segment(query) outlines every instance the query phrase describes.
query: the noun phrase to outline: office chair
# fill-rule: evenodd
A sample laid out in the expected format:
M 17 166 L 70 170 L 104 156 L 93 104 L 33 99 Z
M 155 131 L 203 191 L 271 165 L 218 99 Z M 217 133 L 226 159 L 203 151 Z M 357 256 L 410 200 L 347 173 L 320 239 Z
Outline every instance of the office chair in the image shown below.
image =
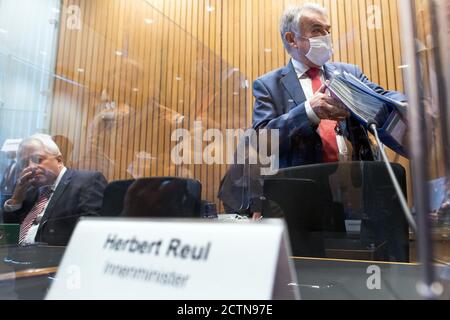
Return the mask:
M 119 181 L 114 181 L 108 184 L 104 192 L 103 204 L 100 212 L 100 216 L 105 217 L 116 217 L 120 216 L 123 210 L 125 196 L 128 189 L 136 180 L 121 180 Z
M 378 162 L 349 162 L 346 163 L 320 164 L 283 169 L 271 179 L 278 179 L 279 189 L 282 184 L 290 183 L 285 181 L 294 179 L 309 180 L 315 182 L 308 191 L 304 186 L 301 192 L 285 187 L 285 197 L 290 197 L 294 202 L 288 212 L 303 212 L 303 214 L 318 214 L 322 217 L 324 232 L 334 232 L 346 235 L 345 219 L 361 220 L 361 228 L 359 236 L 361 245 L 367 247 L 384 245 L 376 259 L 389 261 L 404 262 L 409 262 L 409 230 L 407 221 L 405 217 L 384 163 Z M 342 190 L 349 190 L 351 201 L 358 201 L 361 206 L 361 212 L 352 212 L 353 216 L 349 217 L 349 208 L 347 203 L 342 203 L 339 197 Z M 393 164 L 393 168 L 403 190 L 406 195 L 406 172 L 400 164 Z M 297 197 L 288 194 L 293 192 Z M 298 203 L 295 210 L 294 203 Z M 270 187 L 265 185 L 264 190 Z M 278 195 L 283 198 L 283 193 Z M 304 180 L 302 184 L 307 184 Z
M 325 257 L 325 250 L 324 246 L 326 234 L 341 232 L 345 229 L 344 215 L 342 214 L 342 210 L 333 210 L 332 208 L 335 204 L 328 201 L 324 198 L 319 186 L 315 181 L 306 179 L 272 178 L 264 179 L 264 197 L 262 214 L 266 218 L 283 218 L 286 220 L 290 237 L 293 253 L 295 256 L 312 257 Z
M 201 191 L 202 187 L 200 182 L 196 180 L 171 177 L 157 177 L 155 178 L 149 178 L 139 179 L 133 182 L 129 187 L 125 196 L 123 210 L 121 215 L 127 217 L 146 217 L 169 218 L 201 218 Z

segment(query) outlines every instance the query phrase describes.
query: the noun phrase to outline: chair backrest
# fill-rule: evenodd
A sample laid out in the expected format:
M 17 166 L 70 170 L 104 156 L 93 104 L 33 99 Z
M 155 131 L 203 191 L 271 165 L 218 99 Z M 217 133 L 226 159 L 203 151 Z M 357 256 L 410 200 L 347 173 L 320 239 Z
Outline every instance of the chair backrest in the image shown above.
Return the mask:
M 266 218 L 283 218 L 286 220 L 293 254 L 294 256 L 313 257 L 324 257 L 325 253 L 324 248 L 324 241 L 320 231 L 323 231 L 322 222 L 324 218 L 321 213 L 317 204 L 319 197 L 318 187 L 314 181 L 305 179 L 283 179 L 269 178 L 264 180 L 264 197 L 262 214 Z
M 115 217 L 120 216 L 123 210 L 125 196 L 128 189 L 136 180 L 121 180 L 119 181 L 114 181 L 108 184 L 108 185 L 105 189 L 104 194 L 103 203 L 102 207 L 100 211 L 100 216 L 105 217 Z
M 201 193 L 202 187 L 200 182 L 196 180 L 172 177 L 154 177 L 136 180 L 130 185 L 125 196 L 122 216 L 131 217 L 147 217 L 170 218 L 201 218 Z
M 351 162 L 347 163 L 323 164 L 283 169 L 268 181 L 278 179 L 278 181 L 265 183 L 264 187 L 265 193 L 272 192 L 272 196 L 276 196 L 275 201 L 281 203 L 292 201 L 289 206 L 285 205 L 288 225 L 294 220 L 299 220 L 289 227 L 292 232 L 305 232 L 305 227 L 309 233 L 317 231 L 316 226 L 306 223 L 302 228 L 298 228 L 299 221 L 308 222 L 308 218 L 290 217 L 298 214 L 319 216 L 322 222 L 324 232 L 336 232 L 346 235 L 345 220 L 361 220 L 360 240 L 363 247 L 366 243 L 367 246 L 385 244 L 382 259 L 390 261 L 409 262 L 409 233 L 408 224 L 384 163 L 380 162 Z M 399 181 L 405 195 L 406 195 L 406 172 L 400 164 L 393 164 L 394 173 Z M 347 192 L 351 195 L 345 200 L 359 202 L 360 212 L 351 212 L 354 207 L 340 199 L 342 192 Z M 269 191 L 276 188 L 283 191 Z M 301 182 L 293 182 L 296 178 Z M 295 248 L 295 244 L 291 245 Z

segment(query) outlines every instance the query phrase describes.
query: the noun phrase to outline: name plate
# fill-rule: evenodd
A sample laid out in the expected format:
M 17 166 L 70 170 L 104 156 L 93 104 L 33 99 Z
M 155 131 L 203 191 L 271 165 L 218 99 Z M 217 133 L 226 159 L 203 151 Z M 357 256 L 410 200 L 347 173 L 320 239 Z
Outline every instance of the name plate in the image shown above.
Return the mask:
M 288 284 L 297 283 L 293 265 L 289 258 L 290 250 L 284 222 L 280 220 L 268 220 L 264 222 L 231 223 L 214 221 L 172 220 L 142 220 L 91 218 L 84 218 L 77 225 L 46 299 L 141 299 L 164 300 L 245 300 L 298 299 L 299 295 L 297 288 Z

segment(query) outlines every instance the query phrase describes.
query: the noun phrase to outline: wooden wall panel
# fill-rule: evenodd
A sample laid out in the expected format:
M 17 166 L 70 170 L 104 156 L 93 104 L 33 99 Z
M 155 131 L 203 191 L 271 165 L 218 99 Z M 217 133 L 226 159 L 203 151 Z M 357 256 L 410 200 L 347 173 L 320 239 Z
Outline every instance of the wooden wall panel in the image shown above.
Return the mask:
M 215 202 L 220 180 L 227 170 L 227 165 L 173 164 L 170 158 L 175 143 L 171 141 L 171 133 L 176 129 L 184 128 L 194 134 L 194 121 L 202 121 L 204 129 L 217 128 L 223 132 L 227 129 L 250 127 L 253 107 L 252 82 L 266 72 L 285 65 L 289 58 L 284 49 L 280 38 L 278 22 L 283 9 L 289 5 L 305 2 L 294 0 L 63 0 L 58 57 L 56 72 L 61 78 L 56 81 L 52 114 L 51 133 L 58 136 L 69 157 L 66 162 L 77 168 L 101 170 L 109 180 L 124 179 L 134 177 L 171 175 L 197 178 L 204 184 L 204 199 Z M 401 57 L 397 7 L 394 0 L 321 0 L 316 1 L 329 9 L 335 49 L 334 60 L 357 64 L 373 80 L 389 89 L 402 90 Z M 69 29 L 67 23 L 67 7 L 76 4 L 81 10 L 82 29 L 78 30 Z
M 434 61 L 434 47 L 431 35 L 431 17 L 429 9 L 430 2 L 425 0 L 415 0 L 416 12 L 417 34 L 416 42 L 419 61 L 422 73 L 422 89 L 421 96 L 424 101 L 427 118 L 427 144 L 429 147 L 430 162 L 428 166 L 430 168 L 429 175 L 431 179 L 442 177 L 446 174 L 445 169 L 445 163 L 441 127 L 439 119 L 440 116 L 438 108 L 438 94 L 436 90 L 437 82 Z

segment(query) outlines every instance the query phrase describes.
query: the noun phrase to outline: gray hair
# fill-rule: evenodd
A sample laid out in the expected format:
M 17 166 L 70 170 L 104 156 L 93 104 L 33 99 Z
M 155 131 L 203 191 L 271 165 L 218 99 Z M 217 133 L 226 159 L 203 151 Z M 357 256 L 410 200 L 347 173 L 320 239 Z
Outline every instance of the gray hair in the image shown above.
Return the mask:
M 25 139 L 20 143 L 18 151 L 19 156 L 20 154 L 24 148 L 31 145 L 35 145 L 37 141 L 43 148 L 46 153 L 54 156 L 58 156 L 62 155 L 58 146 L 53 140 L 51 136 L 44 134 L 35 134 Z
M 300 22 L 303 16 L 308 12 L 315 12 L 324 15 L 328 15 L 327 10 L 323 7 L 315 3 L 306 3 L 302 5 L 297 5 L 288 7 L 283 13 L 280 22 L 280 32 L 281 36 L 284 46 L 289 53 L 290 47 L 288 43 L 285 38 L 285 34 L 288 32 L 293 32 L 300 35 Z

